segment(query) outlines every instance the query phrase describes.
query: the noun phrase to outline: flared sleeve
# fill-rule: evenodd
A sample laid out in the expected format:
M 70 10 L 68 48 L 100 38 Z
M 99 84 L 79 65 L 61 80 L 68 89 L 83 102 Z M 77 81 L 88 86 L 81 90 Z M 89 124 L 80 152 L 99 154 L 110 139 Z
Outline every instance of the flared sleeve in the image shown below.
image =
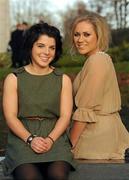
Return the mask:
M 100 54 L 96 54 L 98 55 L 92 55 L 87 61 L 85 66 L 84 64 L 84 67 L 81 74 L 82 74 L 82 76 L 80 80 L 79 87 L 76 87 L 76 78 L 74 86 L 77 91 L 75 95 L 75 101 L 76 109 L 74 113 L 73 114 L 73 120 L 84 122 L 97 122 L 97 118 L 96 114 L 100 112 L 98 111 L 101 111 L 101 107 L 103 103 L 103 98 L 105 89 L 105 85 L 106 79 L 108 75 L 109 69 L 109 62 L 108 64 L 109 59 L 106 55 Z

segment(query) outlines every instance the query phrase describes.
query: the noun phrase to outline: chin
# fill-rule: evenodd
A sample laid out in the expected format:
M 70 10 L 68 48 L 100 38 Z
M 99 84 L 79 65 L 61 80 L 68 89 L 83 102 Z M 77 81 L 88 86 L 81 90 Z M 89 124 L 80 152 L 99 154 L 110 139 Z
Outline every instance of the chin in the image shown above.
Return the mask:
M 49 64 L 40 64 L 41 69 L 42 68 L 45 68 L 49 66 Z
M 46 61 L 48 62 L 41 62 L 40 65 L 43 66 L 48 66 L 50 62 Z
M 82 55 L 87 55 L 88 53 L 89 52 L 83 51 L 77 51 Z

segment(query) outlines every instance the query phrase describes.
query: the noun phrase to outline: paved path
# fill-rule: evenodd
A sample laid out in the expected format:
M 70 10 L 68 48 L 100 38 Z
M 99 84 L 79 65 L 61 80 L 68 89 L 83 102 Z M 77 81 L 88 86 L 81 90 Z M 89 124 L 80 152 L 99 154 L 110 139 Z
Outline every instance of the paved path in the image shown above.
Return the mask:
M 129 180 L 129 163 L 126 163 L 122 160 L 109 160 L 111 161 L 103 160 L 87 160 L 83 161 L 78 161 L 77 171 L 70 174 L 69 180 Z M 0 163 L 0 180 L 12 180 L 12 178 L 10 177 L 4 177 L 1 165 Z M 0 160 L 4 157 L 0 158 Z

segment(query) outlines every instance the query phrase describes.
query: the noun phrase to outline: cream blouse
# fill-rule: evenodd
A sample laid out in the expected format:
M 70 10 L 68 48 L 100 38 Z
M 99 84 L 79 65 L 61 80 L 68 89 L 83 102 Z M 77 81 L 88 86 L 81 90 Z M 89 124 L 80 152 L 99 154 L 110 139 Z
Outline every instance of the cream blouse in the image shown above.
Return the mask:
M 73 85 L 75 100 L 76 109 L 73 115 L 73 120 L 84 122 L 97 122 L 98 120 L 96 114 L 101 115 L 108 115 L 116 112 L 120 110 L 121 108 L 121 101 L 119 89 L 116 75 L 112 61 L 109 55 L 105 53 L 101 52 L 99 52 L 95 54 L 90 56 L 86 61 L 82 69 L 77 76 L 74 81 Z

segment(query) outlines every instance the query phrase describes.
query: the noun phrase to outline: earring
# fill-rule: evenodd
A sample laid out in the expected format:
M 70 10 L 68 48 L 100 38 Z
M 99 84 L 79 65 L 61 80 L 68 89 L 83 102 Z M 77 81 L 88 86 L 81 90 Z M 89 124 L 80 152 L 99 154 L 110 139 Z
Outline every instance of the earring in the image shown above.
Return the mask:
M 72 61 L 77 61 L 75 62 L 79 61 L 78 57 L 77 56 L 77 52 L 74 46 L 73 44 L 70 50 L 70 53 Z

